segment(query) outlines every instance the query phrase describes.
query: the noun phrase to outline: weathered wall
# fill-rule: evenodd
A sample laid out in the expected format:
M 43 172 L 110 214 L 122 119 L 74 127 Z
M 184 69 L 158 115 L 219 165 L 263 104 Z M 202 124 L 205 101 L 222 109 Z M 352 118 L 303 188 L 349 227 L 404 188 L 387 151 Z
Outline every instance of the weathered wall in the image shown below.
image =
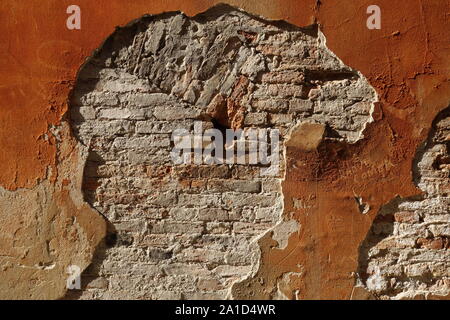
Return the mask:
M 45 181 L 32 188 L 13 191 L 0 189 L 2 219 L 0 228 L 2 244 L 0 259 L 1 267 L 0 296 L 4 299 L 55 299 L 64 295 L 66 291 L 67 268 L 72 265 L 78 266 L 82 271 L 90 264 L 96 248 L 106 234 L 106 225 L 104 219 L 84 201 L 81 189 L 84 165 L 88 151 L 71 138 L 69 125 L 65 123 L 51 132 L 55 138 L 58 151 L 56 157 L 58 163 L 57 167 L 59 173 L 53 182 Z
M 449 108 L 439 114 L 434 123 L 429 136 L 417 153 L 413 166 L 415 182 L 425 194 L 424 197 L 395 198 L 381 208 L 367 236 L 360 249 L 359 268 L 358 272 L 363 285 L 376 295 L 382 298 L 391 298 L 404 299 L 431 295 L 442 296 L 449 295 L 450 257 L 448 250 L 450 246 L 450 220 L 448 192 L 449 188 L 449 165 L 448 142 L 450 137 L 449 132 Z
M 286 249 L 273 248 L 270 234 L 259 241 L 262 253 L 257 279 L 264 278 L 264 286 L 250 278 L 247 289 L 236 288 L 244 297 L 269 297 L 277 285 L 287 297 L 345 299 L 363 297 L 363 290 L 353 288 L 354 280 L 352 273 L 358 270 L 359 247 L 365 238 L 378 211 L 398 195 L 404 198 L 421 192 L 414 187 L 412 166 L 419 144 L 426 140 L 434 117 L 449 104 L 449 36 L 448 19 L 449 5 L 447 1 L 377 1 L 382 10 L 382 30 L 367 30 L 365 10 L 371 1 L 322 1 L 235 1 L 229 2 L 254 13 L 273 19 L 283 19 L 302 27 L 318 21 L 327 40 L 328 47 L 348 65 L 362 73 L 377 91 L 380 99 L 374 114 L 375 122 L 365 129 L 365 140 L 350 146 L 327 142 L 313 155 L 302 152 L 308 171 L 297 172 L 288 168 L 283 188 L 286 210 L 292 209 L 293 199 L 313 202 L 306 218 L 304 208 L 297 209 L 294 217 L 302 227 L 300 232 L 292 235 Z M 62 250 L 70 251 L 79 245 L 74 241 L 63 244 L 64 232 L 48 233 L 48 226 L 57 225 L 67 231 L 67 226 L 52 219 L 65 211 L 72 222 L 83 205 L 81 200 L 74 208 L 72 199 L 78 199 L 81 191 L 73 175 L 79 171 L 79 162 L 68 156 L 74 164 L 70 171 L 58 159 L 59 143 L 50 129 L 59 125 L 67 109 L 67 98 L 81 64 L 114 28 L 146 13 L 157 13 L 167 10 L 181 10 L 190 15 L 203 11 L 215 3 L 211 0 L 188 3 L 184 1 L 162 2 L 135 1 L 131 4 L 119 1 L 80 2 L 83 20 L 81 32 L 65 30 L 65 9 L 70 3 L 65 1 L 29 2 L 2 1 L 0 25 L 4 31 L 1 40 L 1 116 L 0 145 L 5 149 L 1 154 L 0 184 L 12 192 L 20 187 L 22 195 L 2 190 L 1 207 L 2 238 L 11 239 L 2 246 L 2 272 L 8 272 L 8 279 L 37 279 L 47 293 L 57 282 L 60 289 L 40 297 L 58 297 L 63 290 L 64 266 L 73 262 L 71 257 L 62 255 L 56 272 L 41 267 L 27 274 L 28 267 L 52 264 L 44 248 L 52 240 L 61 243 Z M 92 252 L 104 232 L 104 222 L 99 221 L 90 225 L 83 225 L 80 230 L 91 242 L 81 241 L 80 252 Z M 26 297 L 35 280 L 19 287 L 8 280 L 0 283 L 4 297 L 15 296 Z M 33 207 L 43 227 L 28 218 L 23 219 L 47 238 L 37 242 L 23 224 L 13 225 Z M 60 198 L 55 216 L 44 207 L 68 185 L 75 186 L 75 190 Z M 28 255 L 17 251 L 17 247 L 26 248 L 35 246 L 37 253 L 24 265 Z M 366 215 L 361 215 L 355 195 L 371 208 Z M 89 262 L 90 256 L 75 258 L 83 268 Z M 298 272 L 298 261 L 304 261 L 302 276 L 293 273 Z M 16 199 L 21 203 L 13 213 L 12 199 Z M 87 209 L 92 219 L 98 217 L 94 211 Z M 43 192 L 35 197 L 36 188 L 42 188 Z M 53 282 L 45 281 L 52 271 Z M 72 144 L 74 140 L 64 135 Z
M 88 201 L 109 220 L 117 231 L 117 243 L 95 259 L 90 276 L 99 276 L 93 281 L 104 285 L 88 288 L 83 293 L 83 298 L 150 298 L 154 299 L 227 298 L 232 284 L 255 273 L 259 263 L 259 248 L 254 242 L 270 229 L 281 234 L 277 245 L 282 248 L 289 235 L 298 229 L 298 225 L 283 208 L 281 182 L 284 176 L 284 138 L 300 123 L 315 123 L 326 128 L 329 139 L 351 142 L 361 139 L 364 128 L 370 122 L 376 96 L 366 79 L 340 62 L 325 46 L 323 35 L 316 28 L 300 29 L 292 25 L 271 23 L 223 5 L 191 19 L 179 13 L 145 17 L 114 33 L 80 71 L 69 108 L 76 138 L 90 150 L 85 172 L 84 192 Z M 263 176 L 258 165 L 175 165 L 171 157 L 171 134 L 177 129 L 193 130 L 195 123 L 207 129 L 217 125 L 229 128 L 277 128 L 281 133 L 280 162 L 278 174 Z M 304 136 L 289 138 L 306 143 Z

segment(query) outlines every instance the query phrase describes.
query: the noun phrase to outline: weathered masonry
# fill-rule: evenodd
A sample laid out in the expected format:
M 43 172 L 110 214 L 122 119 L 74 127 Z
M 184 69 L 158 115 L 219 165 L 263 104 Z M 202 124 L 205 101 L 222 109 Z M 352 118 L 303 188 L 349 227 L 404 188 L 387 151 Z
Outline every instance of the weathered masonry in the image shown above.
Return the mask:
M 111 231 L 103 246 L 99 248 L 91 266 L 82 276 L 88 281 L 79 298 L 110 298 L 183 299 L 232 298 L 232 286 L 255 273 L 259 264 L 260 250 L 257 240 L 270 230 L 279 247 L 285 247 L 287 236 L 302 227 L 285 212 L 281 184 L 285 174 L 284 145 L 290 139 L 296 139 L 296 129 L 307 123 L 322 125 L 324 138 L 352 143 L 362 139 L 366 124 L 372 121 L 373 104 L 377 98 L 374 90 L 360 73 L 344 65 L 326 46 L 325 39 L 317 27 L 300 28 L 281 22 L 268 21 L 231 8 L 217 7 L 190 19 L 181 13 L 169 13 L 153 16 L 145 16 L 116 31 L 81 68 L 71 100 L 70 120 L 76 137 L 90 152 L 85 166 L 83 189 L 85 199 L 109 221 Z M 259 165 L 173 165 L 170 155 L 173 143 L 170 138 L 173 131 L 180 128 L 192 130 L 195 121 L 202 121 L 203 129 L 276 128 L 281 131 L 280 168 L 277 176 L 261 176 Z M 394 296 L 385 283 L 383 267 L 371 250 L 369 266 L 361 264 L 362 281 L 373 294 Z M 449 218 L 438 215 L 429 217 L 436 234 L 446 235 L 440 220 Z M 416 213 L 401 213 L 398 219 L 415 219 Z M 432 246 L 430 236 L 423 236 L 422 247 Z M 395 293 L 400 294 L 411 287 L 398 285 Z M 275 288 L 272 298 L 286 298 Z M 447 251 L 441 251 L 439 259 L 448 259 Z
M 419 188 L 424 192 L 424 196 L 405 198 L 397 197 L 382 207 L 361 247 L 360 252 L 359 280 L 366 288 L 376 296 L 383 299 L 443 298 L 450 293 L 450 225 L 449 201 L 450 165 L 449 145 L 450 133 L 450 111 L 448 107 L 436 117 L 428 139 L 417 153 L 414 165 L 414 179 Z

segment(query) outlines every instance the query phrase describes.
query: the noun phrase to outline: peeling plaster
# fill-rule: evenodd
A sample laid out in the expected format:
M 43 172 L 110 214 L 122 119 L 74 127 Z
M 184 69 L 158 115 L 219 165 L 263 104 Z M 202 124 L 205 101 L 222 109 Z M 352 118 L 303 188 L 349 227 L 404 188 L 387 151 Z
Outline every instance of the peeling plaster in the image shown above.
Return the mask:
M 330 1 L 306 1 L 300 5 L 297 1 L 258 1 L 229 1 L 249 11 L 274 19 L 284 19 L 301 27 L 318 21 L 327 38 L 329 47 L 346 63 L 361 71 L 376 89 L 381 100 L 374 110 L 374 123 L 366 128 L 364 141 L 348 151 L 357 154 L 359 160 L 345 159 L 337 180 L 334 174 L 332 183 L 325 178 L 325 183 L 310 181 L 315 192 L 306 201 L 323 202 L 323 210 L 335 211 L 331 218 L 337 237 L 332 236 L 335 242 L 342 234 L 347 242 L 357 244 L 362 241 L 378 209 L 398 194 L 404 197 L 419 193 L 412 183 L 411 164 L 417 148 L 426 137 L 436 114 L 447 106 L 450 99 L 448 50 L 442 45 L 450 40 L 448 29 L 440 27 L 447 22 L 448 1 L 419 2 L 415 3 L 382 1 L 384 29 L 374 32 L 365 31 L 365 2 L 351 0 L 343 1 L 338 8 Z M 48 128 L 59 124 L 67 106 L 65 102 L 80 64 L 113 28 L 145 13 L 181 9 L 191 15 L 202 11 L 217 2 L 188 3 L 184 1 L 158 2 L 143 1 L 136 1 L 124 11 L 122 1 L 95 2 L 81 1 L 81 6 L 90 11 L 93 18 L 84 21 L 83 28 L 94 32 L 76 34 L 60 28 L 60 12 L 65 13 L 64 3 L 43 2 L 12 5 L 12 1 L 5 1 L 0 4 L 7 17 L 0 22 L 7 35 L 0 40 L 8 49 L 0 53 L 5 64 L 1 72 L 4 82 L 0 93 L 2 97 L 0 143 L 4 149 L 0 159 L 1 171 L 0 180 L 3 187 L 9 190 L 31 189 L 39 185 L 44 186 L 43 193 L 53 195 L 57 175 L 56 158 L 57 146 Z M 358 288 L 351 288 L 352 279 L 345 280 L 346 285 L 327 287 L 325 295 L 314 285 L 344 273 L 346 278 L 355 267 L 351 261 L 338 265 L 332 264 L 333 272 L 324 272 L 306 285 L 296 280 L 291 283 L 300 298 L 368 298 L 365 294 L 359 295 Z M 293 238 L 283 252 L 264 250 L 262 260 L 263 268 L 273 269 L 273 261 L 283 261 L 285 270 L 297 270 L 294 261 L 303 259 L 296 248 L 303 244 Z M 355 193 L 369 202 L 371 209 L 363 218 L 352 218 L 358 215 L 353 197 Z M 346 242 L 336 250 L 323 254 L 326 259 L 348 255 L 357 250 Z M 3 203 L 1 212 L 5 218 L 12 207 L 8 193 L 2 192 Z M 308 189 L 302 182 L 296 192 L 290 187 L 285 191 L 297 198 Z M 20 207 L 34 207 L 33 198 L 25 197 Z M 335 213 L 340 210 L 351 213 L 349 222 Z M 13 41 L 18 29 L 28 31 L 21 34 L 22 41 Z M 340 230 L 351 230 L 351 239 L 345 234 Z M 271 246 L 270 240 L 263 238 L 264 246 Z M 47 177 L 52 177 L 50 185 L 42 182 Z M 311 231 L 311 225 L 301 223 L 303 227 Z M 108 16 L 103 16 L 104 8 L 108 8 Z M 329 196 L 322 200 L 321 193 L 325 193 Z M 353 175 L 362 178 L 354 182 Z M 12 234 L 8 227 L 4 235 Z M 32 14 L 33 19 L 23 19 Z

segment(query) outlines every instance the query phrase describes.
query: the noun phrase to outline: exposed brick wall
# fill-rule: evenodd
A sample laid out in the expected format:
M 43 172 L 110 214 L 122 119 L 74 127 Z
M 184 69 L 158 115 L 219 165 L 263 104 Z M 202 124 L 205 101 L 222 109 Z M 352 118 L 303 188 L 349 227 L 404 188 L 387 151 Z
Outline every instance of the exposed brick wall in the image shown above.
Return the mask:
M 214 11 L 190 19 L 179 13 L 145 17 L 124 28 L 117 30 L 81 69 L 71 101 L 71 122 L 77 139 L 90 149 L 85 169 L 83 190 L 87 201 L 109 220 L 112 234 L 82 278 L 90 280 L 80 298 L 143 298 L 160 299 L 227 298 L 232 284 L 251 274 L 258 265 L 259 248 L 255 240 L 278 223 L 289 220 L 289 213 L 283 213 L 281 182 L 283 178 L 283 152 L 281 152 L 281 170 L 277 176 L 261 177 L 258 165 L 194 165 L 174 166 L 170 157 L 172 146 L 170 136 L 174 129 L 183 128 L 192 130 L 194 121 L 202 120 L 204 129 L 217 125 L 234 128 L 280 128 L 282 146 L 291 129 L 300 123 L 307 121 L 327 125 L 327 138 L 354 142 L 361 138 L 366 124 L 371 121 L 372 104 L 376 99 L 375 92 L 360 74 L 346 66 L 326 48 L 324 38 L 315 28 L 301 29 L 282 23 L 269 22 L 236 10 Z
M 450 203 L 449 195 L 450 187 L 449 171 L 450 165 L 449 143 L 450 135 L 450 109 L 445 109 L 436 119 L 429 137 L 417 154 L 414 176 L 418 186 L 424 193 L 424 197 L 406 198 L 396 198 L 382 208 L 375 220 L 373 225 L 365 241 L 361 246 L 360 269 L 360 274 L 363 285 L 376 296 L 382 299 L 396 298 L 394 299 L 428 298 L 432 296 L 447 296 L 450 291 L 450 217 L 449 209 Z

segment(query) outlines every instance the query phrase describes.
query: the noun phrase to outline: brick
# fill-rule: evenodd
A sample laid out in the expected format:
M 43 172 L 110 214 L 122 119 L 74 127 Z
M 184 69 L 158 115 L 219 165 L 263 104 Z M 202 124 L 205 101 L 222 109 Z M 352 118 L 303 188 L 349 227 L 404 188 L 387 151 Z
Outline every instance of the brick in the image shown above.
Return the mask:
M 170 138 L 166 135 L 160 135 L 154 134 L 156 135 L 150 135 L 143 137 L 128 138 L 124 137 L 119 137 L 115 139 L 113 145 L 115 148 L 126 149 L 138 149 L 158 147 L 170 147 Z
M 200 207 L 204 206 L 213 207 L 220 205 L 222 203 L 221 196 L 219 195 L 211 195 L 203 194 L 199 195 L 195 194 L 181 194 L 180 196 L 179 194 L 179 199 L 178 204 L 184 206 L 190 205 L 194 205 Z
M 102 119 L 127 119 L 131 117 L 131 111 L 128 109 L 103 109 L 99 111 L 99 118 Z
M 218 222 L 208 222 L 206 225 L 206 232 L 210 234 L 230 234 L 231 232 L 232 225 L 230 223 Z
M 310 112 L 312 111 L 314 106 L 313 102 L 309 100 L 291 99 L 289 102 L 289 113 L 295 113 Z
M 198 219 L 202 221 L 228 221 L 229 217 L 228 212 L 225 210 L 217 208 L 204 208 L 199 210 Z
M 235 222 L 233 225 L 233 232 L 237 233 L 252 234 L 258 234 L 262 231 L 268 229 L 269 224 L 259 224 L 255 226 L 255 224 L 254 223 L 246 222 Z
M 301 84 L 304 82 L 305 78 L 304 74 L 300 72 L 291 70 L 285 70 L 283 71 L 276 71 L 264 73 L 262 76 L 262 82 L 264 82 L 274 84 L 281 84 L 288 83 Z
M 200 115 L 200 110 L 179 106 L 156 106 L 154 112 L 154 116 L 159 120 L 182 120 L 191 118 L 192 119 L 198 118 Z
M 280 125 L 284 125 L 289 124 L 293 122 L 293 119 L 292 114 L 271 114 L 269 118 L 269 120 L 271 124 Z
M 161 93 L 150 93 L 152 94 L 144 93 L 137 93 L 130 95 L 130 96 L 127 100 L 131 105 L 139 107 L 154 106 L 160 104 L 165 104 L 171 101 L 173 102 L 173 98 L 171 99 L 168 95 Z
M 268 207 L 272 206 L 276 204 L 276 199 L 277 197 L 271 194 L 267 195 L 253 194 L 227 193 L 223 195 L 223 200 L 224 204 L 228 207 L 234 207 L 255 206 Z
M 174 121 L 170 122 L 160 121 L 140 121 L 136 123 L 136 132 L 141 134 L 152 133 L 163 133 L 172 134 L 175 130 L 180 129 L 188 129 L 194 124 L 190 121 Z
M 213 192 L 230 192 L 255 193 L 259 193 L 261 190 L 261 181 L 255 181 L 233 180 L 209 180 L 207 185 L 207 189 Z
M 151 233 L 173 233 L 177 234 L 194 233 L 201 233 L 203 230 L 203 224 L 201 223 L 178 222 L 172 221 L 174 222 L 165 221 L 151 226 Z
M 195 220 L 198 213 L 198 209 L 194 208 L 171 208 L 169 212 L 171 218 L 175 220 L 185 220 L 187 221 L 191 220 Z
M 282 99 L 269 99 L 267 100 L 257 100 L 252 104 L 254 104 L 254 108 L 259 111 L 278 112 L 283 112 L 287 111 L 288 107 L 288 103 L 286 100 Z
M 250 113 L 246 114 L 244 122 L 245 125 L 263 125 L 267 123 L 267 114 L 265 113 Z
M 395 220 L 395 221 L 405 223 L 415 223 L 419 222 L 420 218 L 418 214 L 415 212 L 401 211 L 403 212 L 397 212 L 394 214 Z

